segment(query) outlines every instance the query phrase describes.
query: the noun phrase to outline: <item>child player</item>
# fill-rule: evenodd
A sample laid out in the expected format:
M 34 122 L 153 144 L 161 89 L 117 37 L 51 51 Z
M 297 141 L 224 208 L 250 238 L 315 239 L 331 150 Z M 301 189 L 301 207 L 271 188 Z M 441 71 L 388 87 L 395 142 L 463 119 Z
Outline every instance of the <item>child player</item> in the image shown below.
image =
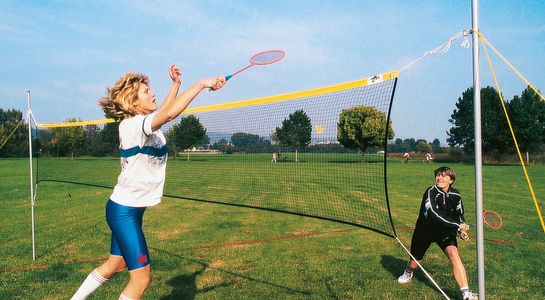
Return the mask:
M 456 238 L 459 230 L 461 236 L 467 237 L 467 231 L 469 227 L 465 222 L 463 205 L 459 191 L 452 187 L 456 177 L 455 172 L 448 167 L 443 166 L 434 171 L 435 179 L 435 185 L 429 188 L 424 192 L 416 225 L 411 242 L 411 255 L 420 262 L 431 244 L 436 243 L 442 250 L 450 261 L 454 277 L 460 289 L 463 299 L 475 299 L 475 294 L 470 291 L 465 269 L 458 251 Z M 413 276 L 414 270 L 419 266 L 411 257 L 403 274 L 398 278 L 398 282 L 402 284 L 410 282 Z

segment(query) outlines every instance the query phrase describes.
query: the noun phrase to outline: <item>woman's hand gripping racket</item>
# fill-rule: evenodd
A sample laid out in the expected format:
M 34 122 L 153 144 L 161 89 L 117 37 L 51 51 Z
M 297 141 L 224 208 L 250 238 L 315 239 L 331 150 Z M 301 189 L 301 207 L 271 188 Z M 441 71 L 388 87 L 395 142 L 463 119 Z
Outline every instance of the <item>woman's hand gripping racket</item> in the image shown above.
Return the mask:
M 234 76 L 244 71 L 253 66 L 258 65 L 268 65 L 277 62 L 281 60 L 285 57 L 285 52 L 281 50 L 269 50 L 267 51 L 260 52 L 252 56 L 249 60 L 250 64 L 232 74 L 226 76 L 225 79 L 228 80 Z

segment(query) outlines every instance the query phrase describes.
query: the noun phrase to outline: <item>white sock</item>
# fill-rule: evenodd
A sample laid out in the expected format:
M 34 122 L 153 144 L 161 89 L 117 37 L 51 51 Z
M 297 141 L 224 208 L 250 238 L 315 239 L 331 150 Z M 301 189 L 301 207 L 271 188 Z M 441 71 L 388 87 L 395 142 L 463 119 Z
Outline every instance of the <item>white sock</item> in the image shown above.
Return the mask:
M 89 274 L 80 287 L 70 300 L 83 300 L 108 280 L 100 275 L 97 271 L 96 268 L 95 270 Z
M 135 300 L 128 297 L 123 294 L 121 294 L 118 299 L 119 300 Z

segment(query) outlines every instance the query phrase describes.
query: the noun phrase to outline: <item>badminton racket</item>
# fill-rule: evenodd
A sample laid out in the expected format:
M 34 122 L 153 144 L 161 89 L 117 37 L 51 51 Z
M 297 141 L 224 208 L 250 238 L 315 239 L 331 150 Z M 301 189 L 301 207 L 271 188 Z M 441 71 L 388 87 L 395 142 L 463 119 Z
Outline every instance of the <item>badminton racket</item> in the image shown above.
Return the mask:
M 487 226 L 495 230 L 500 228 L 503 224 L 503 220 L 499 214 L 491 210 L 484 210 L 483 213 L 483 223 Z M 462 239 L 466 241 L 469 240 L 469 236 L 464 231 L 460 230 L 459 229 L 459 234 Z M 475 227 L 476 224 L 468 224 L 470 228 Z
M 500 228 L 503 224 L 503 220 L 499 214 L 491 210 L 487 210 L 483 211 L 483 220 L 484 224 L 495 230 Z
M 234 76 L 244 71 L 253 66 L 258 65 L 268 65 L 277 62 L 281 60 L 285 57 L 285 52 L 281 50 L 270 50 L 266 51 L 260 52 L 252 56 L 249 60 L 250 64 L 243 68 L 231 74 L 226 76 L 225 79 L 228 80 Z
M 500 228 L 503 224 L 503 220 L 499 214 L 491 210 L 484 210 L 482 214 L 483 216 L 483 223 L 487 226 L 495 230 Z M 476 224 L 469 224 L 470 228 L 476 226 Z

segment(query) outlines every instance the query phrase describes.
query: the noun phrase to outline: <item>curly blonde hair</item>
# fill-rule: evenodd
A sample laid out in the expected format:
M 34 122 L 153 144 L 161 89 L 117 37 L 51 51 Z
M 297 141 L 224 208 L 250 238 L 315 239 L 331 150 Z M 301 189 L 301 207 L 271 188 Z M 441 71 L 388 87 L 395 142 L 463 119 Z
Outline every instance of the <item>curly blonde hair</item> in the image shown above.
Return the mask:
M 106 96 L 105 96 L 99 100 L 99 104 L 107 117 L 117 120 L 122 120 L 126 118 L 132 117 L 142 112 L 141 111 L 137 103 L 138 95 L 138 91 L 141 85 L 144 84 L 149 86 L 149 79 L 146 75 L 135 73 L 127 73 L 120 78 L 112 88 L 106 88 Z

